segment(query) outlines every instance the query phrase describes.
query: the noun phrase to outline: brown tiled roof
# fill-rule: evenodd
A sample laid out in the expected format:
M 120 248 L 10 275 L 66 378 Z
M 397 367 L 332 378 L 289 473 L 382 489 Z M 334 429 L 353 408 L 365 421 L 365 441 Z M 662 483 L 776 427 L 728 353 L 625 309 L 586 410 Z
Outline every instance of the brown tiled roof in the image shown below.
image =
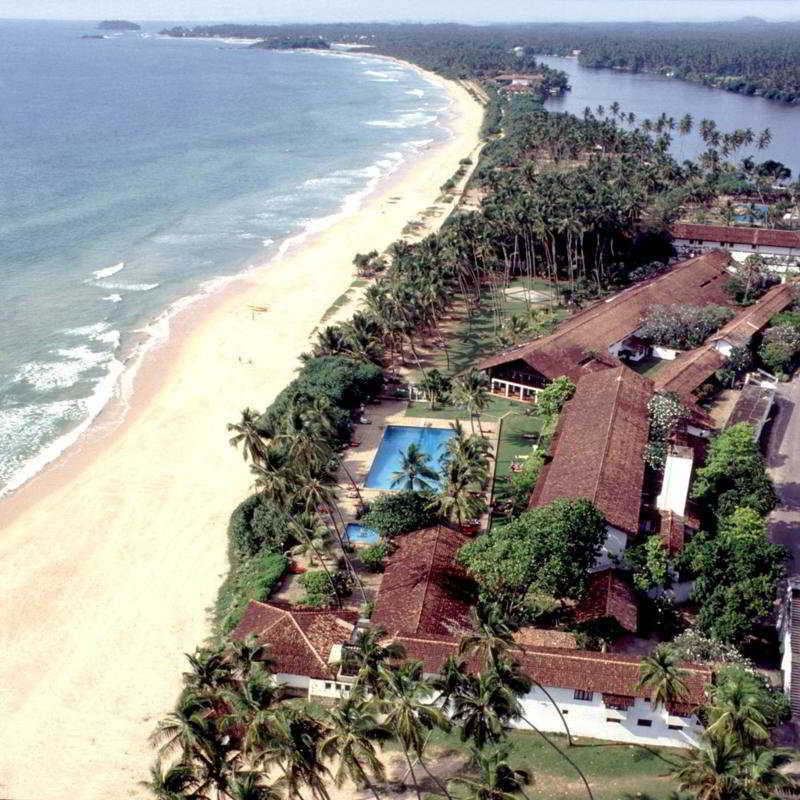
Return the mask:
M 710 342 L 721 340 L 727 341 L 736 346 L 743 346 L 749 343 L 753 335 L 764 328 L 772 317 L 789 307 L 794 301 L 792 285 L 785 283 L 773 287 L 755 303 L 742 311 L 710 338 Z
M 275 672 L 323 679 L 332 677 L 336 672 L 328 664 L 332 646 L 349 642 L 358 617 L 357 613 L 284 607 L 251 601 L 239 623 L 230 636 L 236 639 L 244 639 L 254 633 L 259 641 L 268 645 L 268 655 L 275 663 Z
M 693 393 L 726 363 L 726 358 L 710 344 L 705 346 L 684 353 L 658 371 L 654 376 L 654 383 L 657 391 L 674 392 L 685 401 L 689 403 L 694 403 Z
M 474 586 L 464 570 L 456 561 L 457 552 L 471 537 L 444 526 L 436 526 L 407 534 L 397 539 L 398 548 L 388 561 L 375 602 L 371 621 L 391 634 L 400 632 L 410 634 L 419 633 L 445 635 L 456 629 L 466 629 Z
M 726 268 L 732 263 L 731 257 L 723 251 L 712 251 L 675 265 L 669 272 L 638 284 L 569 318 L 551 335 L 501 353 L 482 362 L 479 367 L 483 369 L 521 360 L 546 377 L 551 379 L 565 374 L 575 380 L 591 369 L 602 369 L 605 364 L 613 366 L 620 363 L 607 355 L 608 348 L 633 333 L 640 327 L 642 318 L 651 306 L 679 303 L 731 305 L 731 300 L 721 287 L 731 277 Z M 600 364 L 590 357 L 595 352 L 600 359 Z
M 575 619 L 579 623 L 610 617 L 616 619 L 625 630 L 634 633 L 638 630 L 638 620 L 639 606 L 637 598 L 627 576 L 619 570 L 609 568 L 590 575 L 587 593 L 575 608 Z
M 509 653 L 521 666 L 525 674 L 547 687 L 597 692 L 633 697 L 648 698 L 649 691 L 638 688 L 640 656 L 546 647 L 522 647 Z M 394 639 L 405 647 L 407 658 L 422 661 L 426 673 L 437 674 L 447 657 L 458 653 L 458 642 L 452 638 L 420 636 L 401 636 Z M 693 665 L 683 665 L 687 673 L 684 678 L 688 692 L 687 700 L 693 707 L 704 702 L 704 687 L 711 679 L 711 669 Z
M 697 224 L 679 223 L 670 228 L 673 238 L 682 239 L 694 239 L 709 242 L 731 242 L 729 243 L 794 248 L 800 248 L 800 232 L 794 231 L 785 231 L 759 228 L 718 226 Z
M 544 505 L 560 498 L 584 498 L 594 503 L 611 525 L 629 533 L 637 533 L 645 467 L 644 452 L 648 440 L 649 424 L 647 405 L 653 391 L 653 382 L 623 366 L 583 377 L 578 383 L 575 394 L 562 411 L 554 446 L 552 461 L 541 474 L 530 502 L 531 507 Z

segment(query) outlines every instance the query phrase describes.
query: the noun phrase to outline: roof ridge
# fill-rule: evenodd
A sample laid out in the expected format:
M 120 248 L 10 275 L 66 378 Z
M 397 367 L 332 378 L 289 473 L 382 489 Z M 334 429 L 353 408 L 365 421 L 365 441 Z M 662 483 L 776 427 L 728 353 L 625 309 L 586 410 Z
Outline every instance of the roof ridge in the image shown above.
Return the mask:
M 606 431 L 605 441 L 602 459 L 600 461 L 594 488 L 592 495 L 592 503 L 594 503 L 600 490 L 600 485 L 603 472 L 603 468 L 607 460 L 608 453 L 610 448 L 611 434 L 614 422 L 618 413 L 618 401 L 623 381 L 622 376 L 622 367 L 612 370 L 618 373 L 614 380 L 617 385 L 612 404 L 612 411 Z
M 442 530 L 443 526 L 439 523 L 435 529 L 435 540 L 431 552 L 431 557 L 428 561 L 426 571 L 425 583 L 423 595 L 416 618 L 416 629 L 419 629 L 422 616 L 424 611 L 431 582 L 431 576 L 436 558 Z
M 292 613 L 286 610 L 286 613 L 297 630 L 305 643 L 326 671 L 329 667 L 328 663 L 324 661 L 317 651 L 300 626 Z

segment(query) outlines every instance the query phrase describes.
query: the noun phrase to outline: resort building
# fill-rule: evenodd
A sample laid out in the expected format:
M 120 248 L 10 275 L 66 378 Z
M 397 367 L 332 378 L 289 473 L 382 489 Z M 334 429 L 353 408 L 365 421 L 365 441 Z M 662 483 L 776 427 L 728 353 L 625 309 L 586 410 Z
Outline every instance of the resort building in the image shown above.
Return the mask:
M 623 630 L 633 634 L 638 630 L 639 610 L 639 603 L 629 577 L 625 572 L 611 567 L 594 573 L 591 577 L 585 597 L 575 607 L 575 619 L 578 624 L 608 618 L 615 619 Z
M 645 315 L 651 306 L 684 303 L 698 305 L 713 304 L 731 306 L 731 300 L 721 287 L 729 279 L 732 260 L 728 254 L 718 250 L 695 257 L 673 267 L 669 272 L 638 284 L 569 318 L 551 335 L 503 352 L 478 365 L 490 376 L 492 393 L 526 401 L 534 401 L 537 392 L 555 378 L 565 375 L 576 381 L 585 375 L 619 365 L 621 361 L 639 361 L 651 353 L 653 349 L 637 335 Z M 673 353 L 655 353 L 660 357 L 675 358 Z
M 267 646 L 279 680 L 292 689 L 310 697 L 347 697 L 351 691 L 355 670 L 348 667 L 347 647 L 356 642 L 363 625 L 383 626 L 388 637 L 404 646 L 408 658 L 422 661 L 425 675 L 435 677 L 448 657 L 458 655 L 460 635 L 467 630 L 471 584 L 461 593 L 465 577 L 454 556 L 467 537 L 443 526 L 412 533 L 398 539 L 399 548 L 389 560 L 371 620 L 355 620 L 353 612 L 300 610 L 252 601 L 232 636 L 241 639 L 253 634 Z M 522 629 L 510 653 L 535 685 L 521 700 L 524 717 L 546 732 L 563 732 L 565 719 L 573 736 L 597 738 L 626 743 L 686 747 L 697 744 L 702 730 L 693 710 L 704 701 L 711 673 L 705 668 L 685 664 L 688 694 L 683 703 L 654 709 L 648 700 L 648 692 L 638 686 L 640 657 L 576 649 L 575 637 L 568 633 Z M 628 629 L 635 627 L 638 613 L 617 576 L 612 572 L 598 574 L 583 613 L 592 616 L 620 615 Z M 523 719 L 514 724 L 523 729 L 529 727 Z M 550 646 L 528 642 L 548 642 Z
M 752 338 L 766 327 L 772 317 L 792 305 L 794 298 L 793 286 L 789 284 L 781 284 L 773 287 L 755 303 L 742 311 L 709 339 L 705 345 L 683 354 L 657 372 L 654 378 L 655 390 L 675 393 L 689 406 L 702 413 L 696 406 L 698 390 L 725 364 L 733 349 L 748 346 Z
M 649 434 L 648 402 L 653 393 L 653 382 L 620 364 L 615 368 L 585 376 L 578 381 L 574 396 L 563 409 L 552 447 L 552 460 L 543 467 L 530 501 L 530 507 L 542 506 L 560 498 L 581 498 L 591 501 L 605 516 L 607 523 L 607 540 L 595 566 L 598 570 L 610 567 L 626 548 L 628 539 L 639 533 L 645 465 L 644 456 Z
M 800 256 L 800 232 L 748 227 L 735 227 L 680 223 L 674 225 L 670 230 L 674 246 L 703 251 L 721 249 L 750 254 L 759 254 Z

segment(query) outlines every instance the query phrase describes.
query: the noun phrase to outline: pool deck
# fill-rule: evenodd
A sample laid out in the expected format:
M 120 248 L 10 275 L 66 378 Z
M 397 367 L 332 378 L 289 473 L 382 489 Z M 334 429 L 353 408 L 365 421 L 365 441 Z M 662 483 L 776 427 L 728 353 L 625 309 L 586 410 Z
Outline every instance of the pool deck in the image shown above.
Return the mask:
M 390 401 L 384 400 L 378 404 L 367 406 L 363 416 L 371 420 L 371 424 L 358 424 L 354 426 L 353 439 L 359 446 L 348 448 L 343 457 L 343 468 L 339 470 L 338 483 L 341 490 L 339 504 L 346 522 L 357 522 L 355 515 L 358 499 L 353 491 L 345 469 L 349 472 L 356 483 L 361 497 L 368 504 L 387 490 L 365 488 L 364 484 L 376 455 L 385 430 L 388 426 L 425 427 L 448 429 L 453 420 L 406 416 L 405 412 L 408 406 L 408 400 Z M 493 452 L 497 451 L 500 426 L 498 422 L 488 421 L 481 419 L 481 428 L 493 447 Z M 471 432 L 469 418 L 466 413 L 462 421 L 467 431 Z M 476 421 L 476 434 L 478 429 Z

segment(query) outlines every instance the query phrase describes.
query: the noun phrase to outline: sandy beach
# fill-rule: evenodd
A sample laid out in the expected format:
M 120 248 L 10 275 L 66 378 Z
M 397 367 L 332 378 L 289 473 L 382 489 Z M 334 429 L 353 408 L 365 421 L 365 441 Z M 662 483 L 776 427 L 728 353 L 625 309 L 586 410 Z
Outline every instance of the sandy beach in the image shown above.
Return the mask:
M 264 408 L 292 378 L 311 334 L 330 305 L 352 285 L 354 253 L 385 249 L 420 212 L 435 203 L 440 187 L 456 170 L 459 159 L 476 154 L 483 111 L 463 87 L 431 76 L 451 94 L 451 138 L 378 187 L 357 212 L 308 239 L 279 261 L 258 269 L 174 319 L 170 341 L 152 351 L 140 369 L 126 419 L 109 435 L 91 434 L 0 505 L 0 559 L 3 565 L 0 593 L 0 695 L 4 734 L 0 757 L 0 797 L 18 800 L 94 800 L 147 796 L 136 783 L 146 777 L 153 754 L 146 740 L 159 717 L 171 707 L 178 692 L 184 657 L 208 635 L 208 613 L 227 568 L 225 530 L 230 511 L 249 492 L 249 474 L 240 454 L 227 445 L 226 423 L 236 420 L 242 407 Z M 441 223 L 443 214 L 425 222 L 429 231 Z

